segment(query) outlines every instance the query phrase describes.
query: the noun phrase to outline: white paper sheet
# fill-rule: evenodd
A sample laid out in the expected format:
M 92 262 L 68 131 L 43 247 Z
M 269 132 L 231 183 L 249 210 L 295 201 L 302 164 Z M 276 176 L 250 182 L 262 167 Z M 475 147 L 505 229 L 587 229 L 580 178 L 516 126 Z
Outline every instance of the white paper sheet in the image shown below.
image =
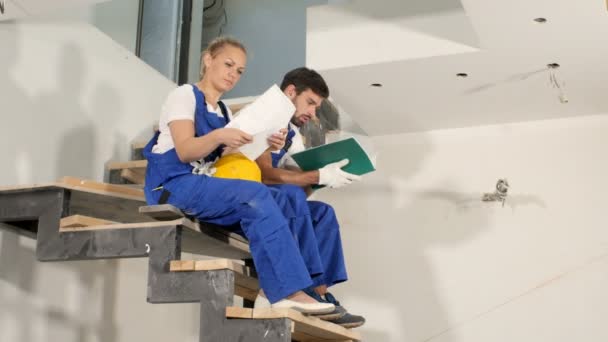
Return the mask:
M 239 152 L 243 153 L 248 159 L 255 160 L 269 147 L 267 140 L 269 136 L 283 128 L 286 128 L 295 111 L 295 107 L 289 98 L 281 91 L 279 87 L 275 84 L 265 92 L 252 103 L 240 110 L 237 115 L 226 127 L 233 128 L 237 128 L 253 136 L 253 142 L 245 145 L 239 148 Z

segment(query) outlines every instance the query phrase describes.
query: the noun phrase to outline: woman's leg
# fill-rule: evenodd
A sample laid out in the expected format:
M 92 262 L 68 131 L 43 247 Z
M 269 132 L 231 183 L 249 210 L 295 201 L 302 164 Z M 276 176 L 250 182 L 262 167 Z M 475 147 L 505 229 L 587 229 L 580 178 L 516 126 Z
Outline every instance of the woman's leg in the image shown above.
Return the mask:
M 312 284 L 309 274 L 286 220 L 267 187 L 259 183 L 246 181 L 216 178 L 204 176 L 188 175 L 167 182 L 163 187 L 171 193 L 168 202 L 202 221 L 227 226 L 239 223 L 250 244 L 251 251 L 260 281 L 261 286 L 272 304 Z

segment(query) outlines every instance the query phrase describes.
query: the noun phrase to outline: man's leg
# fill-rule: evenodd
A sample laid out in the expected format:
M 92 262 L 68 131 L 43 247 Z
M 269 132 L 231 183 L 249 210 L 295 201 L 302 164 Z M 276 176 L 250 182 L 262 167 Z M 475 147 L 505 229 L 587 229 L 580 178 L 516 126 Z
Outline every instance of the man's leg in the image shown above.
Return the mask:
M 321 278 L 324 271 L 324 266 L 319 251 L 318 245 L 319 243 L 316 237 L 311 215 L 304 190 L 300 187 L 293 185 L 270 185 L 269 188 L 286 218 L 302 257 L 309 271 L 310 276 L 314 279 Z
M 318 201 L 308 201 L 308 206 L 310 211 L 317 243 L 318 252 L 320 256 L 324 269 L 323 276 L 313 278 L 313 285 L 318 293 L 322 295 L 327 291 L 327 287 L 346 281 L 348 279 L 343 252 L 339 225 L 333 208 L 328 204 Z

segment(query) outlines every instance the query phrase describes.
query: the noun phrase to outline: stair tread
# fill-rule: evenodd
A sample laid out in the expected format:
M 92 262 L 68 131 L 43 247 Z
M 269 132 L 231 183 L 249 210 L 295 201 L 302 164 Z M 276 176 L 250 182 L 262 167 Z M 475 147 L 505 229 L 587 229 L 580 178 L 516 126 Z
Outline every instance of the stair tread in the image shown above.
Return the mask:
M 109 170 L 130 169 L 129 168 L 133 169 L 133 168 L 137 169 L 138 168 L 145 169 L 147 166 L 147 160 L 130 160 L 132 161 L 120 162 L 116 161 L 110 162 L 109 161 L 106 167 Z
M 106 220 L 84 215 L 72 215 L 60 219 L 60 229 L 77 228 L 91 226 L 93 226 L 119 224 L 118 222 Z
M 298 340 L 299 335 L 303 340 L 311 337 L 318 341 L 360 341 L 361 337 L 360 333 L 320 319 L 313 316 L 307 316 L 293 309 L 254 309 L 235 307 L 226 307 L 226 316 L 230 318 L 247 319 L 266 319 L 289 318 L 294 324 L 292 330 L 292 337 Z
M 70 231 L 68 232 L 83 231 L 99 230 L 118 229 L 135 229 L 156 228 L 176 225 L 180 225 L 191 229 L 200 232 L 200 229 L 190 221 L 186 219 L 176 219 L 178 220 L 168 221 L 140 222 L 132 223 L 111 223 L 92 225 L 65 228 L 61 226 L 59 230 L 61 232 Z
M 259 290 L 259 283 L 257 279 L 257 276 L 252 269 L 234 260 L 224 259 L 212 259 L 210 260 L 175 260 L 170 262 L 170 272 L 177 272 L 209 271 L 226 269 L 231 270 L 235 273 L 235 294 L 244 298 L 254 301 Z
M 64 189 L 70 192 L 64 203 L 65 216 L 76 215 L 83 215 L 109 221 L 125 222 L 121 224 L 112 224 L 90 225 L 86 227 L 69 228 L 69 232 L 75 232 L 79 230 L 124 229 L 131 229 L 169 226 L 170 225 L 181 225 L 189 229 L 182 229 L 182 251 L 197 254 L 224 258 L 241 259 L 250 258 L 251 256 L 248 244 L 242 237 L 223 231 L 220 227 L 194 222 L 186 218 L 182 218 L 175 222 L 160 222 L 138 212 L 139 207 L 145 204 L 145 198 L 142 190 L 119 185 L 109 184 L 69 177 L 65 177 L 60 182 L 41 184 L 6 187 L 0 187 L 0 196 L 18 193 L 26 193 L 34 199 L 38 193 L 42 194 L 48 190 L 59 189 Z M 11 221 L 27 221 L 32 219 L 28 217 L 13 217 Z
M 178 208 L 170 204 L 161 204 L 159 205 L 155 205 L 143 206 L 139 208 L 139 212 L 152 218 L 159 220 L 173 220 L 179 218 L 186 217 L 184 213 Z M 201 223 L 203 226 L 202 230 L 206 233 L 225 235 L 229 239 L 233 239 L 248 244 L 247 239 L 240 235 L 227 230 L 221 226 L 219 226 L 207 223 Z M 197 221 L 195 218 L 191 220 Z M 208 231 L 205 229 L 211 229 Z

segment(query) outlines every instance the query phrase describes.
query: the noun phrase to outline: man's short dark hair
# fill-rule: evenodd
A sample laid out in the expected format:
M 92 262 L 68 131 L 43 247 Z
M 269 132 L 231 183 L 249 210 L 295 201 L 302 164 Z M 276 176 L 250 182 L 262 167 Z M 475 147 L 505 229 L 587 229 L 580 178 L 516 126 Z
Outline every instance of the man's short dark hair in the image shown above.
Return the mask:
M 296 94 L 299 94 L 308 89 L 310 89 L 316 94 L 324 98 L 329 98 L 329 88 L 321 75 L 314 70 L 303 67 L 290 70 L 285 76 L 281 84 L 281 90 L 285 90 L 289 85 L 293 84 L 296 89 Z

